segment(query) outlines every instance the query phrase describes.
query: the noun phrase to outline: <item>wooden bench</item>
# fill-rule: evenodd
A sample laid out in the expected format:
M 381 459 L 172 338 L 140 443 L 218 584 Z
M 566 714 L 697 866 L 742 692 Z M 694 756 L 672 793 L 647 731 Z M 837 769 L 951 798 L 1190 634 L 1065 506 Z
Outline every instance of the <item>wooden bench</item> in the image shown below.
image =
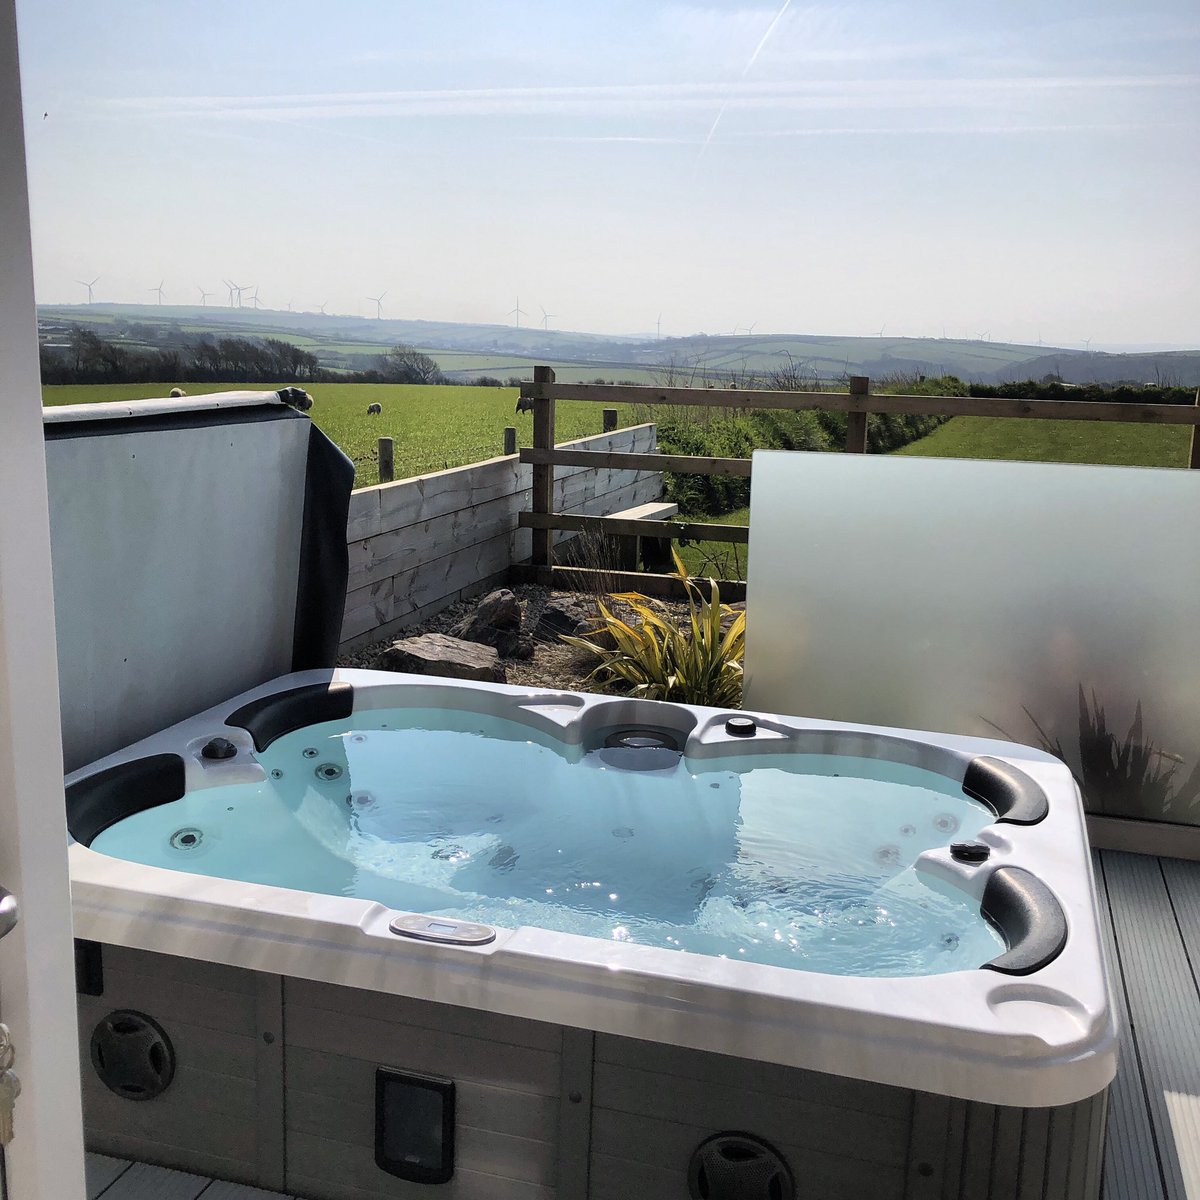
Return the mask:
M 620 537 L 619 569 L 623 571 L 635 571 L 641 563 L 648 572 L 669 572 L 673 570 L 670 537 L 659 538 L 640 536 Z M 657 501 L 636 506 L 609 515 L 624 519 L 663 521 L 678 516 L 678 504 Z

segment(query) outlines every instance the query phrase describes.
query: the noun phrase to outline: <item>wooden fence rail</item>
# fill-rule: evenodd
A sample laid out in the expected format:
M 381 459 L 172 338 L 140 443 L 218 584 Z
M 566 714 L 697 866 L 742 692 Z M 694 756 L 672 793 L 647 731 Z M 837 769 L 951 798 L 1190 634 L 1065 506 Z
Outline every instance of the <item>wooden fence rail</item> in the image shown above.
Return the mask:
M 872 395 L 868 377 L 851 376 L 848 392 L 807 392 L 598 384 L 558 384 L 550 367 L 536 366 L 533 381 L 521 384 L 520 397 L 533 403 L 533 447 L 520 450 L 520 462 L 533 465 L 532 507 L 519 515 L 519 526 L 533 530 L 533 554 L 527 577 L 541 584 L 594 586 L 599 580 L 657 595 L 677 594 L 681 588 L 673 576 L 637 572 L 603 573 L 554 565 L 551 542 L 553 530 L 595 530 L 618 537 L 653 536 L 747 544 L 749 527 L 679 521 L 637 521 L 612 517 L 578 517 L 552 511 L 554 466 L 663 470 L 704 475 L 752 476 L 750 459 L 555 449 L 555 401 L 570 400 L 615 404 L 685 406 L 739 410 L 835 411 L 847 413 L 846 452 L 866 453 L 869 414 L 976 416 L 1135 423 L 1192 427 L 1188 467 L 1200 470 L 1200 389 L 1194 405 L 936 396 Z M 723 580 L 722 598 L 744 596 L 743 582 Z

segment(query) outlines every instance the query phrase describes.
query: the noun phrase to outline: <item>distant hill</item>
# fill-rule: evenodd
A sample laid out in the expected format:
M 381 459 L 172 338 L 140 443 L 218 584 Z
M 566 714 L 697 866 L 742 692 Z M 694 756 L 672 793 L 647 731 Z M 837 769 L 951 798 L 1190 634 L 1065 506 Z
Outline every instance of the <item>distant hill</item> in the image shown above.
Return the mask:
M 414 344 L 436 358 L 449 377 L 465 379 L 483 375 L 529 377 L 534 363 L 547 363 L 561 369 L 560 378 L 628 378 L 644 381 L 707 382 L 754 374 L 761 377 L 786 367 L 827 382 L 857 373 L 881 382 L 893 376 L 953 374 L 969 382 L 1000 383 L 1057 376 L 1065 383 L 1134 383 L 1200 387 L 1200 350 L 1116 354 L 978 340 L 800 335 L 742 335 L 644 339 L 537 328 L 302 313 L 263 309 L 190 306 L 86 304 L 38 307 L 42 341 L 62 345 L 77 324 L 129 344 L 162 347 L 184 336 L 266 336 L 287 339 L 313 352 L 331 369 L 363 369 L 385 348 L 398 343 Z

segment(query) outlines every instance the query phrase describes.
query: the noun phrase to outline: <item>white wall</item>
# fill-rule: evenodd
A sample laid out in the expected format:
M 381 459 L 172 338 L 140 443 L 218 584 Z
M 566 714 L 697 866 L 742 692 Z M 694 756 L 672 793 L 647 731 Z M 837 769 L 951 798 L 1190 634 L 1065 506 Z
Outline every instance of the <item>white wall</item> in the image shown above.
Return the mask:
M 0 1014 L 11 1029 L 23 1088 L 15 1113 L 16 1136 L 7 1153 L 9 1200 L 82 1200 L 84 1187 L 76 1018 L 47 498 L 14 0 L 0 0 L 0 882 L 18 897 L 22 913 L 16 929 L 0 942 Z

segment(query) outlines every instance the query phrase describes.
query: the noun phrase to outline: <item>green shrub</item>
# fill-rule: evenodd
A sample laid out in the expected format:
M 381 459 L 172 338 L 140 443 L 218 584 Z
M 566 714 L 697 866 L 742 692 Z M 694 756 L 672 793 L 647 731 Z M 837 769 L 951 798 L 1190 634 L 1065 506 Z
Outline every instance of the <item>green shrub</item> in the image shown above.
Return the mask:
M 601 660 L 588 677 L 600 687 L 643 698 L 727 708 L 741 704 L 746 613 L 721 604 L 717 582 L 708 579 L 710 594 L 705 599 L 697 582 L 691 579 L 677 553 L 673 552 L 676 574 L 684 584 L 689 612 L 687 621 L 677 623 L 662 604 L 639 593 L 620 593 L 611 597 L 632 609 L 637 622 L 628 622 L 600 601 L 598 605 L 601 616 L 597 628 L 584 636 L 563 636 L 562 641 L 597 656 Z M 723 633 L 722 617 L 731 621 Z
M 658 420 L 658 446 L 663 453 L 699 456 L 748 458 L 762 443 L 754 423 L 747 414 L 717 412 L 704 422 L 676 409 L 668 409 Z M 743 477 L 711 476 L 668 473 L 665 480 L 666 499 L 679 505 L 681 513 L 687 515 L 718 514 L 745 506 L 749 503 L 750 479 Z

